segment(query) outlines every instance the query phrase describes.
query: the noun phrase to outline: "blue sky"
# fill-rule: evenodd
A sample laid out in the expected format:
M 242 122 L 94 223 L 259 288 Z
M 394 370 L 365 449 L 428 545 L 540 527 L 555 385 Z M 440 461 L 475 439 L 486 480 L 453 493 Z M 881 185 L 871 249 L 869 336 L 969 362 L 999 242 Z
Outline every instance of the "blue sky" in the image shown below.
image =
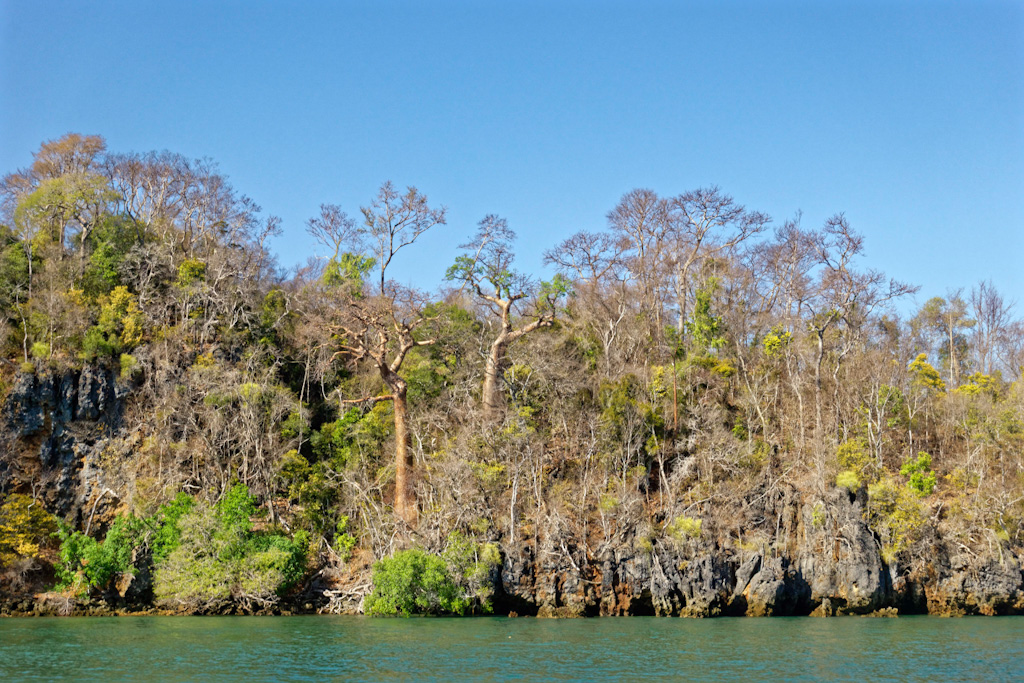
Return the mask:
M 285 233 L 274 245 L 283 266 L 298 264 L 316 251 L 303 226 L 322 202 L 338 203 L 354 214 L 384 180 L 417 187 L 449 210 L 449 226 L 428 235 L 397 264 L 396 278 L 433 288 L 480 217 L 497 212 L 520 234 L 520 267 L 541 275 L 541 252 L 579 229 L 599 230 L 622 193 L 645 186 L 667 195 L 713 184 L 780 222 L 802 210 L 804 226 L 816 226 L 840 210 L 866 238 L 867 265 L 923 287 L 917 301 L 990 278 L 1005 295 L 1024 300 L 1024 2 L 365 2 L 0 2 L 0 174 L 25 166 L 41 142 L 71 131 L 102 134 L 113 151 L 168 150 L 216 160 L 233 185 L 282 220 Z

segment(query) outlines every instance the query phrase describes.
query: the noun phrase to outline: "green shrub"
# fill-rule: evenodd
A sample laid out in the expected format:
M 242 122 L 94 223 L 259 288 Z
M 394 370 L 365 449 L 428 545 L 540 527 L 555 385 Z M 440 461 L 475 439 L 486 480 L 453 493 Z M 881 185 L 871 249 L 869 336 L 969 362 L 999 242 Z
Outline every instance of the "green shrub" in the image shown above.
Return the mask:
M 413 614 L 466 614 L 470 604 L 453 580 L 443 559 L 418 549 L 397 552 L 393 557 L 380 559 L 373 567 L 373 592 L 365 599 L 364 608 L 366 613 L 375 616 L 409 616 Z
M 138 298 L 123 285 L 119 285 L 112 290 L 103 303 L 97 323 L 87 331 L 83 343 L 82 357 L 90 359 L 100 356 L 114 356 L 135 347 L 142 341 L 144 325 L 144 317 L 138 303 Z
M 215 608 L 229 601 L 235 601 L 247 609 L 267 607 L 277 602 L 280 596 L 300 581 L 306 572 L 309 542 L 308 534 L 302 531 L 296 533 L 292 539 L 276 534 L 254 532 L 250 519 L 256 512 L 256 503 L 245 486 L 239 484 L 230 489 L 216 506 L 193 502 L 181 495 L 162 510 L 164 536 L 154 540 L 156 565 L 154 592 L 159 603 L 166 606 L 201 611 Z
M 129 380 L 136 376 L 139 369 L 139 364 L 136 358 L 130 354 L 125 353 L 120 355 L 120 376 L 122 380 Z
M 925 452 L 919 452 L 917 459 L 908 459 L 901 467 L 900 474 L 908 478 L 908 487 L 921 497 L 929 495 L 934 489 L 936 485 L 936 474 L 930 469 L 931 463 L 931 456 Z
M 857 472 L 851 469 L 840 471 L 836 478 L 836 485 L 839 487 L 844 487 L 851 491 L 854 491 L 860 488 L 862 484 L 860 477 Z
M 179 522 L 182 516 L 193 510 L 197 504 L 191 496 L 183 492 L 178 494 L 176 498 L 159 507 L 153 518 L 158 527 L 150 540 L 154 563 L 158 564 L 164 561 L 170 553 L 180 545 L 181 533 Z
M 178 271 L 177 284 L 179 287 L 186 288 L 204 281 L 206 276 L 207 267 L 205 263 L 197 259 L 185 259 L 179 266 Z
M 31 356 L 37 361 L 44 361 L 49 358 L 51 349 L 50 345 L 42 341 L 38 341 L 32 344 L 30 351 Z
M 139 226 L 129 219 L 123 217 L 105 216 L 94 228 L 91 237 L 92 251 L 89 256 L 88 264 L 81 280 L 85 293 L 92 297 L 108 294 L 117 286 L 121 284 L 121 268 L 126 255 L 137 242 Z
M 815 503 L 814 507 L 812 508 L 811 517 L 812 526 L 816 529 L 820 529 L 824 527 L 827 517 L 826 509 L 823 503 L 819 501 Z
M 868 452 L 867 445 L 863 439 L 852 439 L 845 442 L 838 447 L 836 453 L 838 463 L 842 468 L 850 470 L 860 476 L 870 471 L 874 465 Z
M 348 515 L 342 515 L 337 524 L 334 538 L 336 551 L 343 562 L 347 562 L 351 558 L 353 550 L 357 544 L 358 541 L 356 537 L 348 531 L 350 521 Z
M 459 531 L 454 531 L 448 535 L 446 548 L 441 556 L 447 564 L 449 572 L 457 584 L 464 590 L 464 594 L 476 602 L 482 612 L 489 613 L 493 611 L 492 599 L 494 586 L 491 579 L 492 571 L 501 564 L 500 551 L 495 543 L 478 543 Z
M 81 594 L 92 588 L 104 589 L 119 575 L 132 573 L 132 561 L 134 550 L 142 545 L 145 521 L 133 516 L 120 516 L 115 519 L 102 543 L 84 533 L 70 530 L 63 526 L 57 531 L 61 541 L 60 552 L 60 561 L 56 567 L 57 588 Z
M 700 537 L 702 530 L 702 520 L 698 518 L 693 518 L 683 515 L 677 517 L 667 526 L 666 530 L 669 535 L 678 541 L 682 541 L 688 539 L 695 539 Z
M 887 477 L 871 485 L 868 490 L 869 498 L 866 514 L 869 525 L 879 536 L 883 542 L 882 555 L 888 564 L 898 554 L 907 549 L 917 540 L 925 520 L 917 495 L 907 487 L 899 485 Z

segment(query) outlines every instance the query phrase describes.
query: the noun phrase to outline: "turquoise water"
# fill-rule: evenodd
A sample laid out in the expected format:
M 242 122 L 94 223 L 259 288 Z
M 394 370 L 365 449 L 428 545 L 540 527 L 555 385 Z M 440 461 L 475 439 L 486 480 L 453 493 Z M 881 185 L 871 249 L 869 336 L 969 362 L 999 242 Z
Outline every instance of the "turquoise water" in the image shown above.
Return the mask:
M 494 618 L 456 619 L 381 619 L 314 617 L 159 617 L 0 619 L 0 680 L 131 680 L 362 681 L 421 680 L 444 681 L 732 680 L 757 681 L 796 680 L 1000 681 L 1024 679 L 1024 617 L 944 619 L 917 616 L 894 619 L 844 618 L 784 618 L 699 620 L 644 618 L 553 620 Z

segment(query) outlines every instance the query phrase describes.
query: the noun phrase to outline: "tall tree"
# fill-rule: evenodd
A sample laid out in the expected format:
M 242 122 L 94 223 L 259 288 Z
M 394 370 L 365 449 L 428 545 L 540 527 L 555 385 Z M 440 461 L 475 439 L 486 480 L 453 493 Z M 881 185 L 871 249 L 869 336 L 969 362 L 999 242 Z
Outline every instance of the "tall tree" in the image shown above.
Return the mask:
M 824 228 L 812 237 L 819 267 L 816 280 L 803 293 L 799 300 L 808 317 L 806 323 L 814 341 L 814 383 L 816 418 L 816 431 L 819 442 L 824 433 L 822 409 L 823 370 L 827 352 L 831 356 L 834 395 L 838 385 L 838 375 L 845 358 L 863 338 L 866 323 L 874 311 L 896 298 L 915 292 L 917 288 L 884 276 L 881 272 L 870 270 L 859 272 L 854 269 L 854 260 L 863 253 L 863 237 L 854 231 L 843 214 L 837 214 L 826 221 Z
M 971 338 L 972 345 L 978 370 L 986 374 L 993 374 L 996 364 L 996 352 L 1006 337 L 1012 322 L 1013 303 L 1006 301 L 990 281 L 982 281 L 972 289 L 969 296 L 970 312 L 976 323 Z
M 768 215 L 745 209 L 716 186 L 689 191 L 667 201 L 666 212 L 668 235 L 673 247 L 672 267 L 674 276 L 673 285 L 678 308 L 677 331 L 681 334 L 685 331 L 687 301 L 693 269 L 700 260 L 716 257 L 754 235 L 763 231 L 771 220 Z
M 930 336 L 936 340 L 939 351 L 939 357 L 944 361 L 947 368 L 947 379 L 951 389 L 956 389 L 959 385 L 968 345 L 967 331 L 976 326 L 976 321 L 971 318 L 968 302 L 964 299 L 962 289 L 948 291 L 946 298 L 934 297 L 926 302 L 911 322 L 912 327 L 920 334 Z
M 385 395 L 357 398 L 348 402 L 392 401 L 394 411 L 395 441 L 395 489 L 394 506 L 396 514 L 409 525 L 415 525 L 418 516 L 414 484 L 415 467 L 408 421 L 408 382 L 399 374 L 403 363 L 413 348 L 433 344 L 435 340 L 418 336 L 417 329 L 429 319 L 424 313 L 426 299 L 416 291 L 399 286 L 386 278 L 395 256 L 401 249 L 414 243 L 425 231 L 446 223 L 446 209 L 431 209 L 425 196 L 412 186 L 400 194 L 390 182 L 385 182 L 370 205 L 361 208 L 363 223 L 358 226 L 333 205 L 321 206 L 321 216 L 309 222 L 310 232 L 340 255 L 342 248 L 359 259 L 348 261 L 350 276 L 339 281 L 338 291 L 342 308 L 336 327 L 343 337 L 341 352 L 353 363 L 368 361 L 391 392 Z M 369 289 L 363 286 L 362 277 L 374 268 L 379 272 L 379 282 Z
M 621 365 L 612 361 L 612 351 L 620 337 L 621 328 L 631 308 L 630 286 L 631 276 L 626 264 L 626 256 L 630 244 L 611 233 L 578 232 L 544 254 L 545 263 L 555 265 L 558 271 L 572 279 L 571 316 L 577 324 L 587 328 L 601 341 L 604 370 L 611 373 Z
M 660 336 L 665 295 L 664 285 L 669 255 L 667 249 L 668 215 L 666 202 L 652 190 L 639 188 L 631 191 L 624 195 L 608 215 L 608 222 L 611 232 L 621 243 L 621 257 L 637 286 L 641 311 L 650 319 L 652 337 Z
M 482 400 L 485 415 L 490 421 L 499 416 L 503 406 L 500 381 L 507 364 L 506 352 L 509 346 L 523 336 L 543 327 L 550 327 L 553 323 L 556 311 L 555 300 L 567 292 L 567 282 L 559 276 L 551 283 L 542 283 L 541 297 L 534 302 L 533 311 L 517 320 L 514 316 L 514 307 L 530 295 L 531 284 L 528 278 L 513 269 L 515 233 L 508 226 L 506 220 L 489 214 L 479 224 L 473 240 L 459 247 L 468 251 L 457 258 L 455 264 L 448 270 L 447 279 L 463 282 L 498 320 L 498 331 L 490 345 L 485 365 Z

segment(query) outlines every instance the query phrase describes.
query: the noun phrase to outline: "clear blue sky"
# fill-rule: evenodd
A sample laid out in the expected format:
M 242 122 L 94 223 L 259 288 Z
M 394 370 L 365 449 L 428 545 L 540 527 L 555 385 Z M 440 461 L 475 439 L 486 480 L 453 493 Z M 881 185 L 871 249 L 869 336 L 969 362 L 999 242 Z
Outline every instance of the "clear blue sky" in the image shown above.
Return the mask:
M 480 217 L 497 212 L 520 234 L 520 266 L 540 274 L 542 251 L 579 229 L 603 229 L 607 211 L 632 187 L 648 187 L 667 195 L 712 184 L 781 221 L 802 210 L 807 227 L 841 210 L 866 238 L 867 264 L 923 287 L 919 300 L 987 278 L 1024 308 L 1024 4 L 1017 2 L 389 2 L 69 2 L 0 0 L 0 174 L 25 166 L 41 142 L 71 131 L 102 134 L 113 151 L 167 150 L 215 159 L 237 188 L 283 220 L 284 236 L 274 245 L 283 266 L 298 264 L 315 251 L 303 225 L 322 202 L 334 202 L 357 214 L 383 180 L 415 185 L 451 212 L 448 226 L 430 235 L 398 264 L 397 278 L 432 288 Z

